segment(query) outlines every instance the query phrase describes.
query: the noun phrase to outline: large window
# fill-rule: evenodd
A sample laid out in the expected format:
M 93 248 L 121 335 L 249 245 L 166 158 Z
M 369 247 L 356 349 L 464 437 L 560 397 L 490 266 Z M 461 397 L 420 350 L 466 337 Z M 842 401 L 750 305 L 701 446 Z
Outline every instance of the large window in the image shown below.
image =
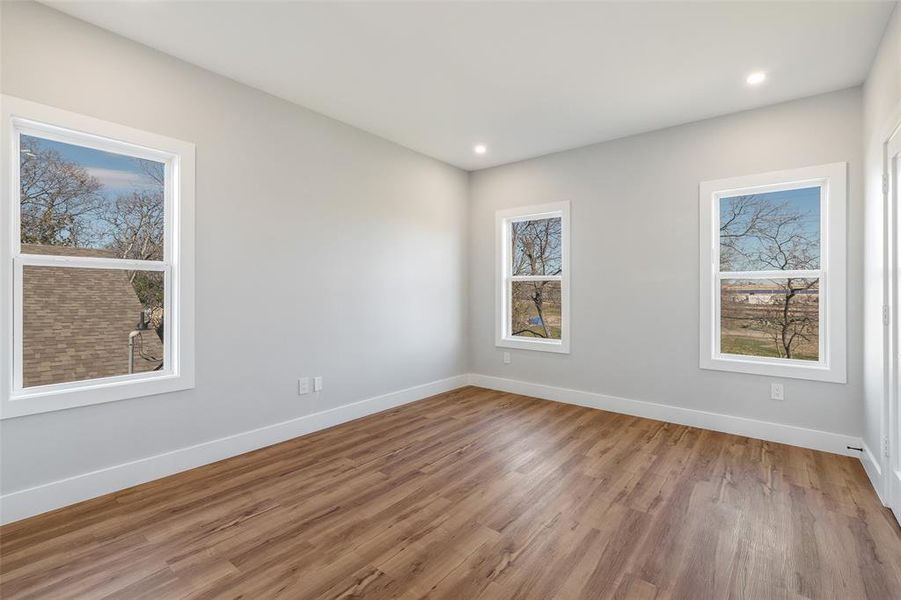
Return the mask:
M 706 182 L 700 185 L 701 259 L 701 367 L 767 375 L 841 382 L 846 380 L 845 287 L 845 163 Z
M 3 276 L 4 348 L 2 417 L 10 417 L 187 388 L 193 386 L 193 257 L 193 145 L 6 96 L 3 100 L 4 181 L 3 213 L 12 225 L 3 231 Z
M 497 214 L 498 267 L 497 288 L 496 342 L 498 346 L 569 353 L 569 204 L 564 202 L 502 211 Z

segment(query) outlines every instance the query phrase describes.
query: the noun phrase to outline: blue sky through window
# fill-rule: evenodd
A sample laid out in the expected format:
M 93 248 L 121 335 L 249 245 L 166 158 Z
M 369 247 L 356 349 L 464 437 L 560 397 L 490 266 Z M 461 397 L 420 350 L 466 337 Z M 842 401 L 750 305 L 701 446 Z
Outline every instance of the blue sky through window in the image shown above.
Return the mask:
M 146 167 L 157 163 L 152 161 L 65 143 L 25 135 L 21 137 L 32 141 L 40 148 L 57 152 L 65 160 L 79 165 L 100 182 L 103 187 L 103 195 L 112 199 L 120 195 L 129 194 L 134 191 L 145 191 L 159 186 L 148 176 Z
M 818 269 L 820 261 L 821 188 L 817 186 L 797 189 L 727 197 L 720 198 L 720 269 L 728 271 Z

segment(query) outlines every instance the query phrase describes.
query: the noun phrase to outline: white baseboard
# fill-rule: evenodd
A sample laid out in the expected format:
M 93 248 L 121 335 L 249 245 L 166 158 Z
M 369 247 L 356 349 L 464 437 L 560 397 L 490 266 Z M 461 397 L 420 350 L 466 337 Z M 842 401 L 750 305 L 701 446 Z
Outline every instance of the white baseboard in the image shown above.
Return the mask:
M 12 522 L 69 505 L 261 448 L 388 409 L 467 385 L 468 375 L 459 375 L 371 398 L 313 414 L 137 460 L 86 473 L 0 496 L 0 524 Z
M 884 488 L 884 481 L 882 469 L 880 463 L 867 445 L 863 442 L 861 446 L 863 449 L 861 459 L 864 469 L 867 474 L 872 485 L 883 505 L 886 505 L 883 492 Z
M 550 400 L 711 430 L 855 457 L 860 457 L 860 452 L 849 450 L 847 446 L 860 447 L 861 439 L 853 436 L 723 414 L 623 398 L 601 394 L 477 374 L 470 374 L 469 381 L 471 385 Z

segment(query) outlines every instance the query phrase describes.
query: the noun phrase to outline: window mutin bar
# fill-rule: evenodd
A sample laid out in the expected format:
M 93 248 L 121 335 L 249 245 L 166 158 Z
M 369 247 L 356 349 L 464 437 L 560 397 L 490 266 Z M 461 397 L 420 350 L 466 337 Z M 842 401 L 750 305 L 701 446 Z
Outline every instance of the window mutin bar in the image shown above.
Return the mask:
M 27 266 L 42 266 L 51 267 L 109 269 L 141 271 L 165 271 L 171 266 L 167 262 L 111 258 L 66 256 L 54 255 L 18 254 L 13 260 Z

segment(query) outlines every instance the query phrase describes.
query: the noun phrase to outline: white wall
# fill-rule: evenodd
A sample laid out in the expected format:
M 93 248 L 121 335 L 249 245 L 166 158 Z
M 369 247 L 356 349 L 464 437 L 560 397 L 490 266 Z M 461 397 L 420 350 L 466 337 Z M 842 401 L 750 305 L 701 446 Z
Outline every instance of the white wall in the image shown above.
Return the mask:
M 862 228 L 861 91 L 856 88 L 577 149 L 474 173 L 470 182 L 470 366 L 475 373 L 743 417 L 854 436 L 861 432 L 861 304 Z M 699 370 L 698 263 L 698 185 L 700 181 L 839 161 L 849 162 L 849 357 L 847 385 L 785 379 L 785 401 L 769 400 L 769 377 Z M 572 355 L 513 350 L 512 365 L 502 364 L 502 350 L 494 346 L 494 216 L 497 209 L 565 200 L 572 202 Z
M 197 388 L 190 391 L 6 420 L 0 424 L 0 489 L 4 494 L 190 445 L 465 372 L 465 245 L 467 173 L 32 3 L 2 3 L 1 92 L 196 143 L 197 166 L 196 213 Z M 296 378 L 302 375 L 323 375 L 326 387 L 319 398 L 296 396 Z
M 864 392 L 865 396 L 863 442 L 881 469 L 884 459 L 881 455 L 881 440 L 885 432 L 884 351 L 885 336 L 882 321 L 882 307 L 885 301 L 884 246 L 884 199 L 882 189 L 883 157 L 883 145 L 901 120 L 901 8 L 897 5 L 886 30 L 863 90 L 863 129 L 865 172 L 865 275 L 864 280 L 865 300 L 864 323 Z M 871 477 L 877 478 L 878 474 L 868 465 Z

